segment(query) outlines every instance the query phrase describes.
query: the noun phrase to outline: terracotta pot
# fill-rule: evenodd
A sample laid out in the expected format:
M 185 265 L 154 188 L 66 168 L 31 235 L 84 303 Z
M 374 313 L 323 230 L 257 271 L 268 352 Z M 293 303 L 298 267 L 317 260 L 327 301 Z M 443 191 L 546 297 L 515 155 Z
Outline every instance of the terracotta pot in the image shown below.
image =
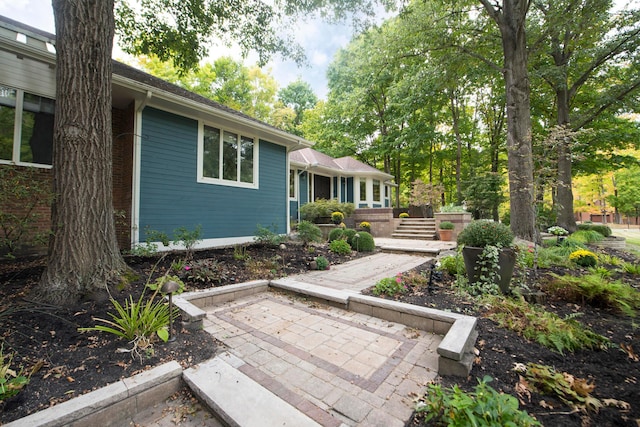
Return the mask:
M 453 230 L 449 229 L 439 229 L 438 234 L 439 232 L 440 240 L 443 241 L 451 241 L 452 239 Z
M 502 248 L 499 254 L 497 273 L 499 277 L 498 285 L 502 293 L 508 293 L 509 289 L 510 281 L 512 277 L 515 265 L 516 259 L 515 251 L 511 248 Z M 462 253 L 468 280 L 471 284 L 478 282 L 480 277 L 480 271 L 476 267 L 484 248 L 465 246 L 462 251 Z

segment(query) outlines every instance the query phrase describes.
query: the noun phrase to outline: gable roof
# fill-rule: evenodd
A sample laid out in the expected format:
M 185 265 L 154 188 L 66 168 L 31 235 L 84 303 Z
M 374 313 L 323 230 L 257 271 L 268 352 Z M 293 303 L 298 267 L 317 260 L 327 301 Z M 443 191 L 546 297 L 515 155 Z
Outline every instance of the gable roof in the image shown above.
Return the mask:
M 304 148 L 290 153 L 290 162 L 295 165 L 307 168 L 311 167 L 323 169 L 329 172 L 333 171 L 343 174 L 366 175 L 372 175 L 379 176 L 383 179 L 389 180 L 393 179 L 393 175 L 388 174 L 360 161 L 348 156 L 335 159 L 325 154 L 310 148 Z
M 313 142 L 308 141 L 301 137 L 284 131 L 274 126 L 200 95 L 116 60 L 112 60 L 113 81 L 112 92 L 114 106 L 122 108 L 133 99 L 141 101 L 150 96 L 149 92 L 153 92 L 153 98 L 161 100 L 166 103 L 173 102 L 191 111 L 198 110 L 249 126 L 256 127 L 276 138 L 278 142 L 288 145 L 293 149 L 312 146 Z M 26 51 L 31 58 L 55 65 L 55 54 L 47 50 L 46 43 L 55 46 L 55 35 L 0 15 L 0 34 L 1 41 L 9 45 L 15 50 Z M 16 41 L 15 33 L 19 33 L 27 36 L 27 43 Z

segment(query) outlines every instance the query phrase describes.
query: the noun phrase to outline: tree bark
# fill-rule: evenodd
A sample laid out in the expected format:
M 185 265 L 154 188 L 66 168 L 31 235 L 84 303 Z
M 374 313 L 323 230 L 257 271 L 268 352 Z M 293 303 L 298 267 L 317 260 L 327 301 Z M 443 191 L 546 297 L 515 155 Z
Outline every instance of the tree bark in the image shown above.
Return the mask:
M 126 268 L 117 244 L 112 203 L 112 139 L 111 96 L 112 64 L 111 59 L 114 31 L 113 0 L 53 0 L 53 6 L 57 37 L 56 43 L 57 59 L 55 123 L 54 130 L 53 182 L 55 197 L 52 209 L 52 234 L 49 246 L 47 267 L 36 290 L 36 298 L 55 304 L 70 304 L 83 297 L 106 291 L 106 285 Z
M 530 110 L 530 87 L 527 68 L 527 56 L 525 26 L 525 21 L 529 6 L 529 0 L 502 0 L 502 9 L 496 9 L 490 0 L 480 0 L 486 10 L 499 27 L 503 46 L 507 117 L 507 143 L 510 197 L 510 223 L 511 229 L 517 237 L 530 241 L 538 240 L 535 225 L 534 196 L 533 185 L 532 133 Z

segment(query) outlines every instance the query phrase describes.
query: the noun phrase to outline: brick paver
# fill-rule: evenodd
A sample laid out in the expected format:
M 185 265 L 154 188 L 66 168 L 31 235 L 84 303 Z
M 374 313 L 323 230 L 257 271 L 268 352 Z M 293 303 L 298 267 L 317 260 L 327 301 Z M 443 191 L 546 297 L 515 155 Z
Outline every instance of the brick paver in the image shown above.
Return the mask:
M 205 329 L 229 347 L 229 351 L 243 361 L 240 371 L 292 405 L 323 426 L 368 426 L 372 425 L 403 426 L 413 412 L 413 397 L 421 392 L 425 384 L 436 376 L 437 358 L 436 349 L 442 337 L 407 327 L 403 325 L 270 291 L 206 309 Z

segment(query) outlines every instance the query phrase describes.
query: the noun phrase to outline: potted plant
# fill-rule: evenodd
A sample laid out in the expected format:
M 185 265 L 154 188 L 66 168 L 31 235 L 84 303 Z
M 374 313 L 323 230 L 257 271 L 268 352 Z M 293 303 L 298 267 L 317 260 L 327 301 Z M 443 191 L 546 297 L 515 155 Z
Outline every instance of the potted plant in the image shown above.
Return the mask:
M 439 225 L 439 234 L 440 240 L 445 241 L 451 241 L 454 228 L 455 227 L 453 223 L 448 221 L 442 221 Z
M 370 223 L 366 221 L 362 221 L 359 225 L 360 229 L 365 230 L 363 231 L 370 232 L 371 230 L 371 225 Z
M 344 218 L 344 214 L 342 212 L 338 211 L 335 211 L 331 213 L 331 218 L 332 222 L 336 225 L 338 225 L 342 222 Z
M 471 284 L 476 284 L 480 282 L 492 282 L 497 284 L 503 293 L 507 293 L 509 289 L 509 284 L 512 277 L 516 259 L 515 251 L 511 246 L 515 237 L 509 227 L 501 223 L 488 220 L 476 220 L 467 225 L 458 236 L 457 243 L 463 245 L 462 252 L 468 279 Z

